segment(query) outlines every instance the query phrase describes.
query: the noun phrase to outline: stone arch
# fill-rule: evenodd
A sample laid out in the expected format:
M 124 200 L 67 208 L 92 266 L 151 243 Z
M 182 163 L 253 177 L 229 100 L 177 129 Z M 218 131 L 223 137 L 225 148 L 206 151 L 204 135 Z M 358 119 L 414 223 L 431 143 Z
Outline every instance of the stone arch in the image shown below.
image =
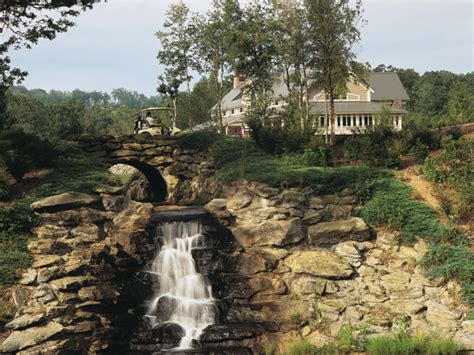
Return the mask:
M 135 168 L 141 172 L 147 179 L 152 189 L 153 193 L 153 200 L 157 202 L 161 202 L 167 200 L 168 196 L 168 185 L 163 175 L 158 168 L 137 159 L 118 159 L 110 162 L 111 165 L 122 164 L 129 165 Z

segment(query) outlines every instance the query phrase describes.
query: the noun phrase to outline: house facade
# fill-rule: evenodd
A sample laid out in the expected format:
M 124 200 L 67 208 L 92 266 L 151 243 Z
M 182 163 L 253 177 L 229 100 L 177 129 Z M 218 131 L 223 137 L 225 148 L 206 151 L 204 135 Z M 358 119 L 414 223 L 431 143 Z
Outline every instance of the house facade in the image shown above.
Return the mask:
M 374 72 L 364 81 L 349 80 L 346 85 L 347 93 L 344 97 L 340 97 L 335 100 L 335 135 L 348 135 L 357 132 L 363 133 L 367 128 L 377 124 L 381 112 L 390 113 L 390 121 L 395 130 L 402 130 L 403 118 L 408 112 L 402 106 L 409 98 L 404 87 L 396 73 Z M 242 88 L 244 84 L 237 76 L 234 80 L 233 89 L 223 98 L 222 105 L 223 122 L 226 134 L 230 136 L 247 137 L 250 132 L 249 128 L 245 123 L 245 114 L 248 104 L 243 94 Z M 324 91 L 314 85 L 309 91 L 309 112 L 315 124 L 317 134 L 325 134 L 326 130 L 330 132 L 330 122 L 326 122 L 328 114 L 326 110 L 326 104 Z M 277 112 L 284 109 L 287 104 L 288 91 L 283 80 L 279 79 L 273 84 L 273 98 L 271 106 Z

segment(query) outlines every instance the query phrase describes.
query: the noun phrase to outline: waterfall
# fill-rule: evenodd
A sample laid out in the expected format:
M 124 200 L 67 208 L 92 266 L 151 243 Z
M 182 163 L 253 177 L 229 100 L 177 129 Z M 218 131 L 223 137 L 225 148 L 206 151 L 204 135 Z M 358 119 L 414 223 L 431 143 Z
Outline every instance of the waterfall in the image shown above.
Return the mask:
M 165 323 L 176 323 L 184 330 L 184 335 L 180 340 L 179 348 L 191 348 L 193 339 L 198 339 L 205 328 L 215 322 L 216 314 L 215 301 L 212 297 L 212 290 L 202 275 L 197 272 L 195 262 L 192 256 L 192 250 L 202 246 L 203 240 L 203 226 L 198 221 L 182 222 L 164 223 L 158 227 L 159 234 L 163 239 L 163 244 L 153 263 L 151 273 L 157 276 L 158 282 L 154 297 L 151 302 L 146 316 L 153 327 Z

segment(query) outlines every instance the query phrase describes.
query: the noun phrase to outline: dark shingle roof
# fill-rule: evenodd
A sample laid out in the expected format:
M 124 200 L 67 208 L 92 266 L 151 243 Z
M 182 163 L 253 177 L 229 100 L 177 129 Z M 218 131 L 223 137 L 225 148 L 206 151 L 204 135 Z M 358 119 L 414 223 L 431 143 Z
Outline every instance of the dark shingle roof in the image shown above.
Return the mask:
M 371 98 L 373 101 L 396 100 L 408 100 L 409 98 L 407 93 L 404 87 L 399 78 L 398 74 L 390 72 L 372 72 L 367 80 L 368 84 L 375 92 L 371 94 Z

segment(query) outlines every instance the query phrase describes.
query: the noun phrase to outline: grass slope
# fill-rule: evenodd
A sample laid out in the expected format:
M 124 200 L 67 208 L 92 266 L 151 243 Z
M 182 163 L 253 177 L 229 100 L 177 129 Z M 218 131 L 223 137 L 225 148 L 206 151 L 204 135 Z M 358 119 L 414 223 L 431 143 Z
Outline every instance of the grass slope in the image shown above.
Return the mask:
M 99 159 L 74 147 L 65 146 L 58 148 L 58 153 L 52 165 L 44 180 L 32 194 L 16 202 L 12 206 L 0 208 L 0 287 L 8 286 L 15 281 L 17 270 L 30 266 L 31 257 L 26 248 L 27 242 L 31 237 L 30 230 L 35 225 L 35 220 L 31 213 L 29 206 L 33 201 L 49 196 L 65 192 L 87 193 L 92 192 L 111 178 L 104 163 Z

